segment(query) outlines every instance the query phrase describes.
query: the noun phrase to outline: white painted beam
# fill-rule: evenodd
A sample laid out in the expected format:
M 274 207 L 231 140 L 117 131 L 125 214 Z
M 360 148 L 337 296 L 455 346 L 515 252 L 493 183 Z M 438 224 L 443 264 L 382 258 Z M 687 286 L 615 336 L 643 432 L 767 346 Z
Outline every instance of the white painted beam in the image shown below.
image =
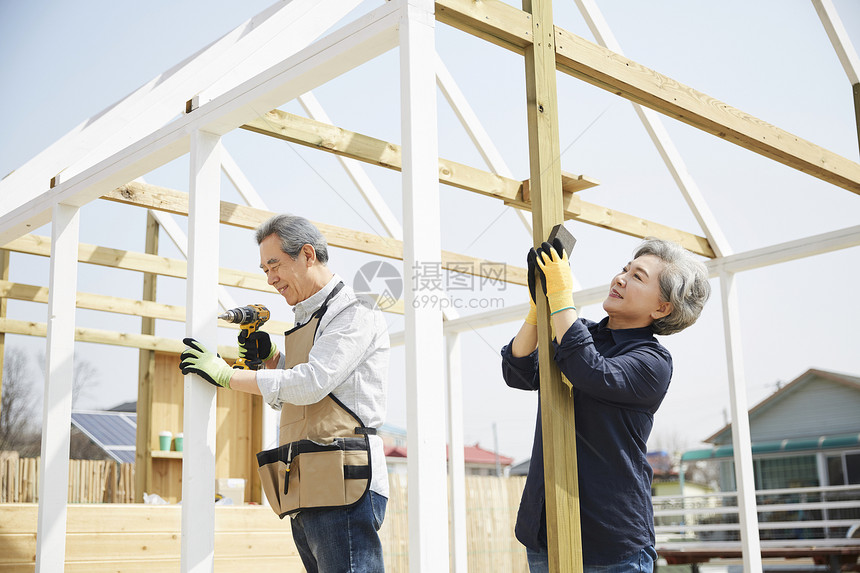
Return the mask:
M 183 256 L 187 259 L 188 255 L 187 247 L 188 243 L 188 238 L 171 215 L 160 211 L 150 210 L 150 211 L 160 226 L 166 233 Z M 238 306 L 233 298 L 229 293 L 224 286 L 219 284 L 217 285 L 218 305 L 223 310 L 234 308 Z
M 723 271 L 735 273 L 764 267 L 843 249 L 860 246 L 860 225 L 824 233 L 740 253 L 726 257 L 705 261 L 712 277 Z
M 740 332 L 740 314 L 734 274 L 725 272 L 720 277 L 729 383 L 736 485 L 744 571 L 748 573 L 762 573 L 761 545 L 759 540 L 754 478 L 746 386 L 743 369 L 742 346 Z
M 195 338 L 211 349 L 217 348 L 217 291 L 219 266 L 220 196 L 220 136 L 196 130 L 191 136 L 189 204 L 188 278 L 186 287 L 187 335 Z M 181 536 L 181 573 L 211 573 L 214 569 L 215 469 L 216 401 L 216 387 L 197 375 L 189 374 L 184 379 L 183 431 L 185 440 L 183 454 Z
M 337 155 L 338 160 L 377 218 L 391 237 L 401 240 L 403 235 L 402 227 L 363 168 L 360 162 L 352 159 Z M 308 92 L 299 97 L 299 102 L 305 111 L 311 119 L 333 125 L 331 120 L 321 105 L 312 93 Z
M 18 208 L 4 212 L 0 219 L 0 243 L 5 243 L 48 222 L 52 206 L 60 202 L 78 206 L 88 203 L 103 194 L 181 156 L 189 150 L 189 133 L 199 130 L 222 135 L 274 108 L 397 46 L 398 2 L 391 2 L 337 31 L 187 115 L 135 142 Z
M 247 205 L 259 209 L 269 210 L 264 201 L 250 182 L 233 158 L 222 145 L 221 156 L 221 166 L 222 170 L 236 189 Z
M 451 534 L 453 562 L 453 572 L 458 573 L 468 573 L 468 552 L 466 528 L 465 468 L 463 431 L 462 360 L 461 348 L 458 332 L 446 336 L 448 395 L 448 431 L 449 437 L 448 458 L 448 471 L 451 513 Z
M 44 573 L 60 573 L 64 570 L 66 523 L 68 492 L 72 398 L 73 394 L 77 260 L 80 221 L 79 208 L 58 203 L 53 209 L 47 335 L 46 363 L 42 426 L 41 455 L 42 464 L 39 488 L 39 498 L 36 546 L 36 571 Z
M 851 85 L 860 84 L 860 59 L 838 14 L 832 0 L 812 0 L 813 5 L 835 50 Z
M 440 422 L 445 418 L 442 360 L 443 352 L 442 313 L 438 305 L 424 304 L 432 293 L 426 281 L 420 281 L 420 269 L 425 265 L 438 264 L 441 247 L 440 205 L 438 175 L 438 144 L 434 63 L 434 2 L 430 0 L 409 0 L 403 4 L 400 17 L 401 123 L 403 150 L 403 203 L 405 299 L 407 413 L 409 537 L 409 568 L 412 573 L 448 571 L 448 503 L 439 503 L 447 498 L 446 460 L 444 427 Z
M 437 85 L 461 123 L 478 151 L 492 172 L 505 177 L 515 178 L 505 162 L 462 92 L 442 60 L 437 53 L 436 58 L 436 69 Z M 513 209 L 526 230 L 529 238 L 531 238 L 532 232 L 531 222 L 521 209 Z
M 633 107 L 671 174 L 696 219 L 708 238 L 710 244 L 717 256 L 726 256 L 732 253 L 730 246 L 717 221 L 703 197 L 695 181 L 687 170 L 686 165 L 664 126 L 658 113 L 634 103 Z M 620 45 L 614 35 L 594 0 L 575 0 L 579 9 L 598 44 L 623 56 Z
M 358 4 L 358 0 L 342 0 L 322 6 L 317 0 L 280 0 L 208 46 L 150 81 L 122 100 L 84 122 L 0 182 L 0 212 L 6 212 L 36 198 L 38 191 L 47 189 L 51 178 L 65 169 L 64 176 L 68 178 L 118 152 L 134 141 L 150 135 L 184 110 L 186 101 L 208 88 L 211 94 L 219 94 L 272 64 L 273 53 L 280 60 L 307 45 L 337 22 Z

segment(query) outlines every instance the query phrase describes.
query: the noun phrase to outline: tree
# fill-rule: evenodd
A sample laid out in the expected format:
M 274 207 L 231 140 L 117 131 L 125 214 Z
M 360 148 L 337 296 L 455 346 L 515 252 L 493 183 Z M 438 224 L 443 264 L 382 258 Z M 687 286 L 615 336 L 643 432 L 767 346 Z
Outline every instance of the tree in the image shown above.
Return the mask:
M 38 455 L 40 438 L 36 424 L 38 399 L 34 391 L 35 381 L 25 352 L 18 348 L 7 347 L 3 367 L 2 406 L 0 406 L 0 450 L 15 450 L 25 455 Z
M 31 361 L 25 352 L 18 348 L 6 347 L 3 371 L 2 400 L 0 407 L 0 450 L 17 450 L 22 457 L 34 457 L 40 455 L 41 445 L 41 415 L 37 407 L 41 401 L 41 393 L 37 391 L 41 387 L 30 366 Z M 98 378 L 98 371 L 93 364 L 85 360 L 76 360 L 74 366 L 72 403 L 73 407 Z M 70 445 L 70 459 L 104 459 L 109 457 L 85 435 L 73 428 Z M 45 351 L 37 353 L 43 380 L 45 372 Z

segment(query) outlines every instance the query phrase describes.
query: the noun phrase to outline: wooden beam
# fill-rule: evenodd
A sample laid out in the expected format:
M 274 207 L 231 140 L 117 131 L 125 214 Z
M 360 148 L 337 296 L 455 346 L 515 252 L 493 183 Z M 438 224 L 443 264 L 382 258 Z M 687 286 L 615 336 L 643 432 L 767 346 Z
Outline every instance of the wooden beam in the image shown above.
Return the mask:
M 529 13 L 499 1 L 488 2 L 486 1 L 436 0 L 436 20 L 513 51 L 522 54 L 533 42 L 532 20 Z
M 553 358 L 551 319 L 545 296 L 538 296 L 538 348 L 540 383 L 540 403 L 545 481 L 545 509 L 550 573 L 582 572 L 582 555 L 574 409 L 573 399 Z M 525 50 L 525 66 L 534 247 L 538 247 L 548 237 L 553 226 L 563 223 L 562 190 L 552 6 L 551 0 L 523 0 L 524 11 L 531 13 L 534 43 Z
M 78 261 L 114 268 L 144 272 L 150 272 L 165 276 L 180 278 L 186 278 L 187 263 L 185 261 L 141 253 L 86 244 L 79 244 Z M 219 284 L 256 290 L 263 292 L 272 292 L 272 288 L 267 283 L 266 278 L 257 273 L 222 268 L 219 278 Z M 8 243 L 1 247 L 11 251 L 50 257 L 50 238 L 36 235 L 25 235 Z
M 585 189 L 589 188 L 598 184 L 598 182 L 585 175 L 576 175 L 562 171 L 561 174 L 562 184 L 561 188 L 563 193 L 575 193 Z M 531 202 L 530 185 L 529 180 L 527 179 L 521 182 L 522 188 L 522 199 L 526 202 Z
M 326 151 L 397 171 L 402 170 L 401 149 L 399 145 L 356 133 L 279 110 L 274 110 L 241 128 L 290 142 Z M 598 185 L 596 180 L 587 176 L 569 175 L 563 201 L 565 219 L 575 220 L 640 238 L 651 236 L 674 240 L 692 252 L 711 258 L 715 255 L 706 238 L 581 200 L 574 192 Z M 439 181 L 448 185 L 503 200 L 506 204 L 531 211 L 531 202 L 523 198 L 521 181 L 493 174 L 479 169 L 439 158 Z
M 150 350 L 180 354 L 185 347 L 181 340 L 134 333 L 125 333 L 91 328 L 75 327 L 75 341 Z M 4 318 L 0 318 L 0 332 L 11 334 L 45 337 L 47 332 L 47 327 L 45 323 Z M 238 359 L 238 348 L 234 345 L 218 345 L 218 352 L 227 361 Z
M 104 195 L 104 199 L 168 212 L 187 216 L 188 194 L 179 191 L 136 182 L 132 182 Z M 403 256 L 403 243 L 399 240 L 322 223 L 314 222 L 331 246 L 402 260 Z M 493 269 L 498 267 L 500 263 L 443 250 L 441 256 L 442 267 L 489 279 L 496 279 Z M 272 216 L 273 212 L 221 201 L 221 223 L 247 229 L 254 229 Z M 504 281 L 521 285 L 527 284 L 525 268 L 505 265 L 506 271 Z
M 856 128 L 858 139 L 858 147 L 860 147 L 860 83 L 852 85 L 852 90 L 855 112 L 855 116 Z
M 860 165 L 743 112 L 629 59 L 560 28 L 556 27 L 556 67 L 560 71 L 697 128 L 776 161 L 860 195 Z M 522 31 L 527 14 L 497 0 L 484 0 L 479 3 L 468 0 L 441 0 L 437 4 L 437 19 L 464 31 L 520 53 L 529 39 Z
M 152 410 L 153 386 L 155 375 L 155 351 L 142 349 L 139 352 L 138 379 L 138 388 L 136 406 L 136 419 L 135 478 L 135 502 L 143 503 L 143 493 L 152 491 L 153 477 L 150 436 L 153 430 Z M 145 237 L 145 253 L 152 255 L 158 255 L 159 233 L 159 225 L 152 212 L 148 210 Z M 154 303 L 156 298 L 157 274 L 146 272 L 143 276 L 142 294 L 141 303 Z M 155 318 L 143 317 L 141 323 L 141 335 L 155 335 Z M 183 309 L 182 315 L 184 320 L 185 313 Z
M 149 301 L 131 299 L 81 292 L 76 293 L 76 308 L 101 311 L 140 317 L 147 319 L 160 319 L 181 322 L 185 322 L 185 308 L 181 306 L 171 305 Z M 39 286 L 0 280 L 0 297 L 16 300 L 41 303 L 48 303 L 48 287 Z M 263 326 L 262 330 L 275 334 L 279 334 L 293 327 L 291 323 L 279 321 L 269 321 Z M 234 329 L 238 330 L 240 326 L 224 322 L 220 322 L 219 327 Z

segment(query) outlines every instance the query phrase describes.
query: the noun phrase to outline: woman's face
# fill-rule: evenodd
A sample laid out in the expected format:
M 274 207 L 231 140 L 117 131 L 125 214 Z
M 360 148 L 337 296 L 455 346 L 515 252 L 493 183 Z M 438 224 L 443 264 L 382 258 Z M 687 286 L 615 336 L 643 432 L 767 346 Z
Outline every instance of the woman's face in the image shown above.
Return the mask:
M 602 306 L 609 316 L 609 328 L 617 329 L 636 328 L 650 325 L 653 321 L 669 314 L 672 309 L 672 304 L 661 300 L 660 294 L 659 277 L 665 266 L 664 262 L 656 256 L 648 254 L 640 256 L 629 263 L 612 280 L 609 294 Z

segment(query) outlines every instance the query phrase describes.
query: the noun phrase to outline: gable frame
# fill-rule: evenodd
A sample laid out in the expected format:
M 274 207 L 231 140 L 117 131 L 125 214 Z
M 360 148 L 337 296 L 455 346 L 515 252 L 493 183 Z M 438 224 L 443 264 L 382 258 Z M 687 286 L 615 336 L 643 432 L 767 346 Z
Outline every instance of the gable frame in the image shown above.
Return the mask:
M 75 199 L 70 199 L 66 202 L 73 205 L 77 203 L 80 199 L 76 197 Z M 0 226 L 1 224 L 5 229 L 5 225 L 2 225 L 5 221 L 5 219 L 0 219 Z M 62 188 L 63 184 L 62 180 L 60 183 L 60 187 Z M 29 221 L 33 221 L 35 219 L 26 219 Z M 187 129 L 195 129 L 194 127 L 190 127 Z M 48 204 L 52 204 L 49 202 L 44 202 L 44 203 Z M 85 187 L 84 183 L 80 184 Z M 190 123 L 186 125 L 191 125 L 191 123 Z

